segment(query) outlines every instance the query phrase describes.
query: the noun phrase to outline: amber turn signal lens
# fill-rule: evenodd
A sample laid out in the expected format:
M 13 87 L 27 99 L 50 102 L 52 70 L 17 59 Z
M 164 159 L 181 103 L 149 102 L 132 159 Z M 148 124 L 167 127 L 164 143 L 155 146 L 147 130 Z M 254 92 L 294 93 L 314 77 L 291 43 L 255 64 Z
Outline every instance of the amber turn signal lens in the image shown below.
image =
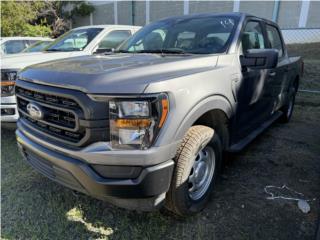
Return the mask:
M 1 86 L 14 86 L 15 84 L 15 82 L 13 81 L 1 81 Z
M 115 122 L 116 127 L 119 128 L 146 128 L 150 126 L 151 124 L 151 120 L 149 119 L 116 119 Z
M 160 120 L 159 125 L 160 129 L 163 125 L 166 119 L 169 109 L 169 104 L 168 99 L 162 99 L 161 101 L 162 105 L 161 103 L 162 107 L 162 114 Z

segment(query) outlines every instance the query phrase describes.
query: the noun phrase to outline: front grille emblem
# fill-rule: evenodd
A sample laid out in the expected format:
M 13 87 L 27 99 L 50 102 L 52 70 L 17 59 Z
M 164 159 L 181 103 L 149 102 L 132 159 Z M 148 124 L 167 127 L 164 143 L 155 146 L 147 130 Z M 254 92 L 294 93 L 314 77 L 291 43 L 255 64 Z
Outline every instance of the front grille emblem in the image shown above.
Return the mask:
M 31 118 L 36 119 L 34 120 L 39 120 L 43 119 L 44 115 L 43 110 L 42 112 L 41 107 L 34 103 L 30 103 L 28 104 L 27 105 L 27 111 Z

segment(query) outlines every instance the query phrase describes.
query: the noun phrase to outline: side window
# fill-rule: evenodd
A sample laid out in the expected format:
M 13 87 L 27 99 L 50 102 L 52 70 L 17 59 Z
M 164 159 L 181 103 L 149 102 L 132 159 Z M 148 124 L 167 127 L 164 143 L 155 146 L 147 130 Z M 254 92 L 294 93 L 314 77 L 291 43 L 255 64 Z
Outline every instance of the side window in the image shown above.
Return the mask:
M 280 35 L 277 29 L 277 28 L 274 27 L 270 25 L 266 25 L 266 28 L 268 39 L 271 45 L 271 48 L 276 49 L 279 51 L 279 57 L 282 57 L 284 52 L 283 50 L 283 46 L 282 41 L 280 37 Z
M 112 49 L 117 47 L 123 42 L 131 36 L 131 31 L 127 30 L 115 30 L 106 35 L 99 44 L 98 49 Z
M 260 23 L 256 21 L 251 21 L 247 23 L 242 36 L 242 44 L 243 52 L 247 51 L 249 49 L 263 49 L 265 48 L 265 44 L 264 37 L 262 32 L 262 28 Z
M 25 49 L 27 47 L 25 41 L 23 40 L 12 40 L 4 43 L 4 52 L 7 54 L 11 54 L 18 53 Z
M 156 29 L 144 36 L 136 42 L 136 44 L 130 47 L 129 50 L 129 51 L 133 51 L 152 50 L 158 50 L 163 48 L 163 44 L 164 44 L 167 32 L 166 30 L 162 29 Z
M 194 41 L 196 36 L 197 35 L 193 32 L 183 31 L 185 32 L 180 32 L 177 36 L 176 43 L 175 41 L 175 46 L 176 48 L 187 49 L 191 49 L 194 43 Z

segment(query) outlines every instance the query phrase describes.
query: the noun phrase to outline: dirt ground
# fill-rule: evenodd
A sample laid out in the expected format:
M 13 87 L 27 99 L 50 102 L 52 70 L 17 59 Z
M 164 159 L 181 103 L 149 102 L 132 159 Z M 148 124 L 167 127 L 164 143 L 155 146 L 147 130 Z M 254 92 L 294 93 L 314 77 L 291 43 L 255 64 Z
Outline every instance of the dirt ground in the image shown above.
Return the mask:
M 316 229 L 320 211 L 320 94 L 299 92 L 292 120 L 289 124 L 275 123 L 243 151 L 238 154 L 231 156 L 224 169 L 221 179 L 211 200 L 206 209 L 196 216 L 185 219 L 178 219 L 165 211 L 146 213 L 123 210 L 81 194 L 77 194 L 49 180 L 36 172 L 24 162 L 18 153 L 13 131 L 3 130 L 1 136 L 1 152 L 2 156 L 1 177 L 2 196 L 1 201 L 2 239 L 238 239 L 287 239 L 291 240 L 315 239 Z M 301 85 L 303 89 L 320 90 L 320 44 L 314 45 L 294 46 L 290 48 L 290 54 L 303 54 L 306 58 L 306 73 Z M 297 202 L 281 199 L 269 200 L 264 188 L 269 185 L 280 186 L 285 185 L 294 190 L 303 194 L 303 196 L 286 192 L 288 196 L 298 196 L 305 199 L 312 199 L 309 202 L 311 209 L 309 213 L 304 213 L 297 207 Z M 273 192 L 278 195 L 285 192 Z

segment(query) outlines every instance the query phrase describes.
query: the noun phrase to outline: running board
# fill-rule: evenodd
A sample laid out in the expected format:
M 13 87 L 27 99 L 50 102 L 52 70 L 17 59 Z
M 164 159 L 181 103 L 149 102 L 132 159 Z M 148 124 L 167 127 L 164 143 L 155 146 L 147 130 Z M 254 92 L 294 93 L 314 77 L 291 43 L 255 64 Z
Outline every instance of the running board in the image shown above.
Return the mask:
M 277 112 L 267 121 L 263 123 L 260 127 L 255 130 L 250 134 L 246 137 L 238 142 L 238 143 L 231 145 L 229 149 L 228 148 L 228 152 L 238 152 L 240 151 L 253 140 L 260 134 L 265 130 L 274 122 L 280 117 L 282 116 L 282 112 Z

